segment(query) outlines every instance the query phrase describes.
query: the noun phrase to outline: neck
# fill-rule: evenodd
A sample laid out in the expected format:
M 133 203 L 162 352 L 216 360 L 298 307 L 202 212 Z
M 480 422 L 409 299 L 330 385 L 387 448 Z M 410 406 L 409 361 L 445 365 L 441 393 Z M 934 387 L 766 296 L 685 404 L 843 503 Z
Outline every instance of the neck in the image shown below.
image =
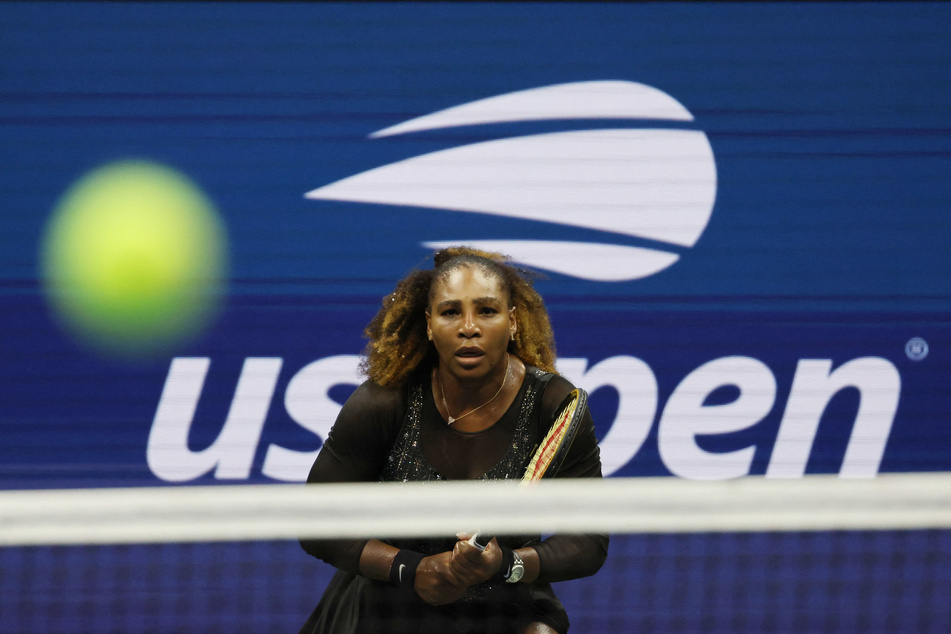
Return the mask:
M 500 376 L 498 372 L 478 380 L 468 381 L 461 381 L 456 377 L 451 375 L 445 376 L 438 366 L 435 370 L 435 377 L 443 404 L 448 417 L 458 420 L 467 415 L 483 408 L 490 409 L 490 405 L 499 399 L 508 380 L 511 363 L 511 356 L 506 353 L 506 362 L 502 367 Z

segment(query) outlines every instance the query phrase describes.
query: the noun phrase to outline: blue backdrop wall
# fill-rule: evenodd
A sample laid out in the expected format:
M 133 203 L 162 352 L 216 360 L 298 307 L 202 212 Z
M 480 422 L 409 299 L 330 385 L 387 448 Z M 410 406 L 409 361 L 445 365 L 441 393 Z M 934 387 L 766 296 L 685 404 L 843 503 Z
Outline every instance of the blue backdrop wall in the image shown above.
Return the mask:
M 618 476 L 669 475 L 703 479 L 758 475 L 796 477 L 813 472 L 870 478 L 881 472 L 951 471 L 947 350 L 951 301 L 951 7 L 938 3 L 386 4 L 1 4 L 0 37 L 0 487 L 9 489 L 301 481 L 337 409 L 355 385 L 362 328 L 403 273 L 428 263 L 434 244 L 491 243 L 546 275 L 536 284 L 550 305 L 563 372 L 590 391 L 607 473 Z M 227 230 L 230 268 L 222 310 L 201 336 L 165 354 L 132 361 L 103 356 L 61 327 L 40 276 L 41 243 L 57 201 L 75 181 L 97 167 L 128 159 L 155 161 L 184 173 L 212 200 Z M 921 605 L 843 599 L 835 610 L 819 596 L 765 597 L 765 616 L 739 621 L 703 621 L 715 598 L 696 593 L 665 607 L 642 598 L 643 585 L 689 583 L 680 575 L 640 580 L 612 558 L 613 572 L 566 586 L 567 602 L 592 631 L 640 629 L 814 630 L 794 614 L 836 614 L 838 630 L 909 624 Z M 110 591 L 50 612 L 38 603 L 45 587 L 32 580 L 0 612 L 4 632 L 44 629 L 103 629 L 83 619 Z M 299 603 L 259 608 L 262 629 L 289 630 L 314 601 L 325 572 L 300 555 L 301 568 L 312 572 Z M 275 587 L 297 561 L 296 548 L 270 547 L 252 581 L 220 589 L 223 598 Z M 245 375 L 265 399 L 229 454 L 215 443 L 243 400 L 237 386 Z M 188 376 L 197 398 L 194 415 L 160 414 L 179 370 L 196 361 L 208 371 Z M 129 615 L 173 614 L 162 596 L 126 607 L 119 629 L 151 630 L 155 622 Z M 590 605 L 623 570 L 635 602 L 616 601 L 611 623 Z M 224 599 L 156 627 L 171 630 L 236 612 Z M 92 557 L 118 557 L 127 580 L 165 556 L 128 549 Z M 47 550 L 7 550 L 4 568 L 36 575 Z M 690 414 L 722 407 L 733 414 L 726 427 L 690 427 Z M 801 543 L 822 550 L 828 543 L 785 541 L 776 555 L 795 568 Z M 919 628 L 946 628 L 949 612 L 932 605 Z M 657 547 L 624 537 L 617 552 L 646 554 Z M 709 546 L 757 553 L 757 544 L 738 538 Z M 160 448 L 163 430 L 187 427 L 187 439 Z M 947 558 L 946 534 L 920 538 Z M 229 555 L 195 547 L 188 557 L 212 560 Z M 864 553 L 873 539 L 865 536 L 841 548 Z M 58 592 L 91 592 L 88 578 Z M 798 448 L 787 439 L 804 430 L 811 442 Z M 686 430 L 692 439 L 685 449 L 669 439 Z

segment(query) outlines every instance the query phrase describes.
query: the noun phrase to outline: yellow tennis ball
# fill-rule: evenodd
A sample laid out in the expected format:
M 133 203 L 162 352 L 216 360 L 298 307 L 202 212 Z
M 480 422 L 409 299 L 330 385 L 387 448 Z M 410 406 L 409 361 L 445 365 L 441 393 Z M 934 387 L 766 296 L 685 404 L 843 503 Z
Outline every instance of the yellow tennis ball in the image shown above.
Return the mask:
M 56 206 L 45 233 L 41 255 L 42 274 L 49 301 L 65 327 L 84 342 L 109 355 L 140 357 L 165 353 L 188 341 L 208 325 L 223 293 L 227 267 L 227 240 L 224 228 L 211 202 L 191 180 L 166 166 L 147 162 L 123 162 L 106 165 L 85 175 L 70 188 Z

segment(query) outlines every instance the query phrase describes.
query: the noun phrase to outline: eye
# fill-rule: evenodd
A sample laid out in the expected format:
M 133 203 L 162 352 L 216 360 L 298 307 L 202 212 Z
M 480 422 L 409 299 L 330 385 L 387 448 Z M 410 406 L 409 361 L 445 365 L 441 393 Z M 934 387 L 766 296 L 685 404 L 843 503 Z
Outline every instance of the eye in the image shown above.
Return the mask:
M 454 308 L 448 308 L 439 313 L 443 316 L 448 317 L 452 317 L 457 315 L 458 314 L 458 310 Z
M 487 315 L 497 314 L 498 310 L 492 307 L 483 307 L 480 312 Z

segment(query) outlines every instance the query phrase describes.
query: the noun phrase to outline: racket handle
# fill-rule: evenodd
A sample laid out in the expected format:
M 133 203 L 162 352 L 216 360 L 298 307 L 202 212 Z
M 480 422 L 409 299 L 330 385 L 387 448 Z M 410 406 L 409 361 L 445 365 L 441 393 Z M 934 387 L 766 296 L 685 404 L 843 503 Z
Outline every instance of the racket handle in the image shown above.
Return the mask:
M 494 537 L 493 535 L 489 534 L 475 533 L 469 540 L 469 544 L 475 547 L 480 551 L 484 551 L 485 549 Z

